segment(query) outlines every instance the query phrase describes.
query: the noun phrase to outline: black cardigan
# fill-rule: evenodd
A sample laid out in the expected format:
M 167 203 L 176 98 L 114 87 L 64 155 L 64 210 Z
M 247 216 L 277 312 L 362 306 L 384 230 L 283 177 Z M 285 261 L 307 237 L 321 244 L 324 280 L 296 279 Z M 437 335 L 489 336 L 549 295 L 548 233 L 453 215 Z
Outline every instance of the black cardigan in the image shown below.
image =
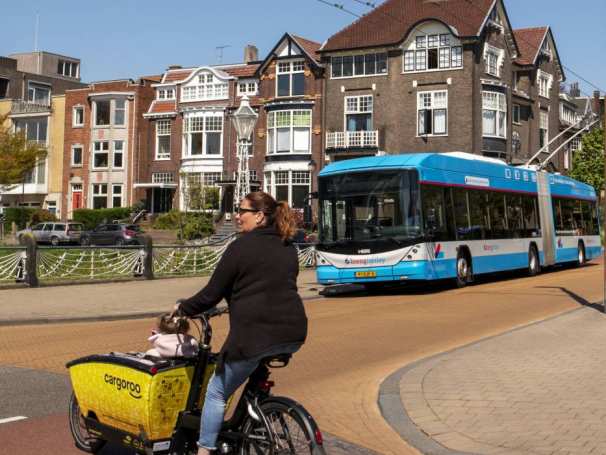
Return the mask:
M 230 244 L 224 253 L 206 287 L 190 298 L 181 302 L 180 309 L 186 315 L 193 315 L 208 310 L 225 298 L 229 306 L 230 330 L 222 349 L 219 364 L 220 372 L 224 361 L 249 359 L 261 355 L 268 350 L 284 344 L 304 343 L 307 332 L 307 319 L 302 301 L 297 292 L 298 258 L 296 250 L 293 245 L 283 242 L 274 227 L 262 227 L 244 234 Z

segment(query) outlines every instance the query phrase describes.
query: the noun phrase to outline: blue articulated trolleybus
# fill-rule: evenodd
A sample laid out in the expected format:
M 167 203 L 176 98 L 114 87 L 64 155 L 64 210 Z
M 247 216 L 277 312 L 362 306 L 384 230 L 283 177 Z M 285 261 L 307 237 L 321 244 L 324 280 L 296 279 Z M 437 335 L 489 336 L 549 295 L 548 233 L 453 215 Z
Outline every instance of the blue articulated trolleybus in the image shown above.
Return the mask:
M 338 161 L 327 166 L 319 174 L 319 219 L 320 240 L 317 246 L 317 278 L 321 284 L 398 282 L 454 278 L 460 287 L 472 281 L 474 275 L 516 269 L 528 269 L 528 274 L 535 275 L 545 266 L 573 261 L 580 265 L 601 254 L 596 195 L 592 187 L 562 175 L 509 166 L 498 160 L 460 152 L 391 155 Z

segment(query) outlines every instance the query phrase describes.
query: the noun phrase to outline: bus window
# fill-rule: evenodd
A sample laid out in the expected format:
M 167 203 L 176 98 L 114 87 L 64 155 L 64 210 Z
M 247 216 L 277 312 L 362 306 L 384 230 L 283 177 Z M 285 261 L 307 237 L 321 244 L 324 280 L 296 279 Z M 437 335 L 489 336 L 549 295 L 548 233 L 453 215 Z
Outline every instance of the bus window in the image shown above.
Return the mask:
M 468 193 L 469 208 L 471 227 L 471 238 L 476 239 L 482 239 L 486 238 L 486 231 L 488 227 L 488 215 L 487 208 L 488 204 L 487 200 L 488 196 L 486 191 L 474 190 L 469 190 Z
M 581 204 L 581 200 L 575 200 L 573 206 L 573 211 L 572 213 L 575 226 L 575 235 L 586 235 L 586 228 L 583 217 Z
M 507 219 L 507 223 L 512 237 L 517 238 L 522 237 L 522 205 L 521 196 L 508 194 L 506 195 Z
M 469 219 L 469 215 L 467 199 L 467 191 L 459 188 L 451 188 L 454 208 L 456 230 L 457 234 L 457 239 L 472 239 Z
M 564 230 L 564 227 L 562 215 L 562 210 L 560 200 L 553 198 L 552 201 L 553 209 L 554 223 L 556 232 L 556 236 L 557 235 Z
M 346 209 L 346 205 L 345 201 L 336 201 L 336 215 L 335 220 L 337 236 L 337 239 L 343 239 L 348 238 L 346 222 L 347 222 Z
M 561 212 L 563 227 L 563 231 L 560 235 L 574 235 L 576 231 L 576 225 L 575 221 L 574 214 L 575 205 L 576 201 L 571 199 L 561 199 L 560 202 L 561 208 Z
M 536 197 L 532 196 L 522 196 L 523 229 L 522 237 L 535 237 L 539 235 L 539 226 L 537 206 L 537 202 Z
M 333 216 L 332 212 L 333 208 L 333 203 L 329 200 L 322 200 L 322 210 L 321 214 L 322 218 L 321 227 L 322 225 L 322 230 L 320 234 L 322 241 L 335 241 L 333 230 Z
M 422 201 L 423 221 L 424 233 L 430 234 L 430 228 L 433 228 L 433 240 L 444 241 L 451 240 L 448 229 L 448 219 L 446 205 L 444 199 L 444 188 L 432 186 L 423 185 L 421 193 Z
M 595 207 L 595 203 L 591 201 L 582 200 L 580 201 L 583 220 L 584 225 L 585 235 L 599 235 L 599 230 Z
M 497 239 L 510 237 L 507 228 L 507 221 L 505 213 L 505 194 L 498 192 L 489 192 L 489 204 L 490 234 L 490 238 Z

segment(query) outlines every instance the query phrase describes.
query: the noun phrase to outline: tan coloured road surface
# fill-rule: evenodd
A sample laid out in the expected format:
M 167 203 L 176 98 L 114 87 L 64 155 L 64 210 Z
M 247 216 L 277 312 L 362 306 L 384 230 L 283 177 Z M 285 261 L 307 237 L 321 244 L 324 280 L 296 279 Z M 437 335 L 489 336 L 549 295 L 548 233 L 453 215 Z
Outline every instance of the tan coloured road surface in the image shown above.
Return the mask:
M 376 403 L 381 381 L 392 372 L 413 361 L 573 309 L 579 306 L 561 287 L 590 302 L 602 301 L 602 265 L 593 265 L 582 269 L 567 269 L 544 274 L 534 278 L 520 278 L 479 284 L 462 290 L 440 290 L 430 293 L 414 292 L 397 295 L 370 296 L 306 301 L 310 324 L 309 341 L 287 369 L 275 371 L 274 376 L 278 385 L 276 392 L 290 396 L 302 402 L 317 420 L 321 428 L 341 438 L 384 454 L 412 454 L 417 452 L 402 441 L 383 419 Z M 115 350 L 139 350 L 145 348 L 151 320 L 84 323 L 0 328 L 0 364 L 44 369 L 63 373 L 65 361 L 85 354 Z M 216 341 L 222 340 L 226 332 L 226 317 L 215 322 Z

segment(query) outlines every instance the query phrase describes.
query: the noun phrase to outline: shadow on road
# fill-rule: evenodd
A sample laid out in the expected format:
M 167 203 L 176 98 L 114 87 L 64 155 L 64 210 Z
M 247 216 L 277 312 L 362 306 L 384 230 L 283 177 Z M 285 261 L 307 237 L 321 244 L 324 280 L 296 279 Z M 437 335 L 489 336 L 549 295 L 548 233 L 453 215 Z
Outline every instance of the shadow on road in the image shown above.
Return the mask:
M 453 280 L 436 280 L 427 282 L 419 281 L 415 282 L 395 283 L 388 282 L 376 283 L 370 283 L 366 286 L 359 283 L 328 286 L 321 290 L 318 294 L 331 298 L 344 298 L 374 296 L 405 295 L 420 295 L 435 294 L 451 290 L 456 288 Z M 486 284 L 511 281 L 522 278 L 528 278 L 527 271 L 523 269 L 485 274 L 475 276 L 472 286 L 476 286 Z M 542 270 L 541 274 L 546 274 L 555 273 L 564 270 L 576 267 L 571 264 L 559 264 Z M 598 264 L 590 263 L 583 266 L 588 268 L 598 266 Z M 582 303 L 576 299 L 580 303 L 587 306 L 597 305 L 588 303 Z M 569 292 L 563 289 L 564 292 Z
M 551 289 L 559 289 L 581 305 L 591 308 L 601 313 L 605 313 L 604 306 L 602 303 L 592 303 L 588 301 L 581 296 L 571 291 L 566 288 L 557 286 L 539 286 L 536 288 Z

